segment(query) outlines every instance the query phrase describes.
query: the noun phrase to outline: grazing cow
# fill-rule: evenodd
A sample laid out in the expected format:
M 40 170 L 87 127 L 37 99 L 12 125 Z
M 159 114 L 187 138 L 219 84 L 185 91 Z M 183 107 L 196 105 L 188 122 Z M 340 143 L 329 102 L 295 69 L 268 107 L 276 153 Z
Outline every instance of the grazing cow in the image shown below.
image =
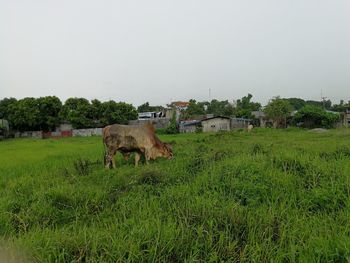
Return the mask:
M 155 130 L 152 124 L 147 124 L 142 126 L 134 125 L 125 125 L 113 124 L 115 125 L 110 125 L 103 128 L 103 142 L 106 147 L 105 160 L 105 167 L 109 168 L 111 164 L 114 169 L 116 166 L 114 157 L 117 151 L 121 152 L 126 160 L 130 157 L 130 153 L 135 152 L 135 166 L 137 166 L 141 156 L 144 154 L 147 165 L 149 160 L 153 160 L 159 157 L 164 157 L 170 159 L 173 157 L 172 146 L 169 144 L 161 142 L 155 134 Z
M 251 124 L 249 124 L 247 128 L 247 131 L 250 132 L 251 132 L 254 126 Z

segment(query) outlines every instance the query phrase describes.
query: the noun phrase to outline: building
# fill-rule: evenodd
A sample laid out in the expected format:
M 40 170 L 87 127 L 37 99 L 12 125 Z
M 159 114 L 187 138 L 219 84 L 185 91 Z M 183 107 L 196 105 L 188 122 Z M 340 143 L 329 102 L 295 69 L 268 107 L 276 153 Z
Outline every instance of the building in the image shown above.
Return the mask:
M 142 113 L 138 113 L 138 118 L 139 120 L 146 119 L 150 119 L 161 118 L 165 117 L 165 113 L 161 112 L 140 112 Z
M 179 125 L 179 132 L 182 133 L 193 133 L 201 129 L 202 125 L 200 120 L 188 120 L 186 121 L 181 121 Z
M 259 126 L 263 128 L 270 127 L 274 127 L 274 121 L 266 117 L 265 113 L 262 111 L 252 111 L 251 114 L 255 117 L 253 118 L 258 119 L 259 123 Z
M 201 122 L 202 126 L 202 131 L 205 132 L 211 132 L 226 131 L 230 131 L 231 127 L 231 120 L 229 117 L 221 116 L 217 116 L 215 117 L 207 118 L 202 120 Z
M 342 124 L 345 128 L 346 127 L 350 128 L 350 110 L 346 110 L 342 115 Z
M 181 111 L 186 110 L 189 105 L 189 102 L 177 101 L 173 102 L 170 105 L 171 108 L 175 108 Z

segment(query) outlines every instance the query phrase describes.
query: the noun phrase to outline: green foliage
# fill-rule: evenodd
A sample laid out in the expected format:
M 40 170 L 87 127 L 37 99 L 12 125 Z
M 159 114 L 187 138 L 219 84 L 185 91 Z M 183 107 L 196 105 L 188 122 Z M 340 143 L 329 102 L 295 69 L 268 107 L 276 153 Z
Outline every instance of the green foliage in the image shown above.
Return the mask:
M 289 117 L 292 109 L 288 101 L 284 100 L 279 97 L 276 97 L 272 99 L 264 109 L 264 111 L 267 117 L 274 120 L 275 123 L 279 122 L 284 121 Z
M 138 105 L 137 112 L 158 112 L 164 110 L 164 107 L 160 106 L 151 106 L 150 107 L 149 102 L 147 102 L 143 104 L 139 106 Z
M 115 123 L 127 124 L 129 120 L 137 119 L 137 113 L 134 107 L 130 104 L 120 102 L 108 101 L 103 103 L 96 99 L 92 100 L 91 103 L 87 100 L 83 98 L 68 98 L 63 107 L 59 97 L 51 96 L 37 98 L 25 98 L 18 101 L 12 98 L 0 100 L 0 117 L 8 120 L 12 129 L 22 131 L 36 130 L 53 131 L 59 125 L 61 121 L 68 121 L 76 128 L 102 127 L 102 126 Z
M 294 121 L 297 123 L 302 123 L 302 126 L 308 128 L 322 127 L 326 128 L 330 128 L 334 126 L 336 122 L 340 120 L 340 116 L 341 115 L 328 112 L 327 112 L 323 109 L 319 107 L 310 105 L 307 105 L 298 111 L 294 117 Z
M 15 103 L 12 103 L 9 107 L 9 114 L 8 118 L 13 128 L 23 131 L 34 130 L 39 130 L 41 121 L 40 119 L 41 115 L 38 101 L 34 98 L 25 98 L 20 100 Z
M 122 102 L 107 101 L 107 102 L 102 103 L 101 110 L 102 113 L 101 122 L 103 125 L 116 124 L 114 123 L 123 124 L 128 124 L 128 120 L 132 120 L 137 119 L 137 112 L 135 108 L 130 104 L 129 104 Z
M 203 115 L 205 114 L 204 103 L 196 102 L 196 100 L 192 99 L 191 99 L 187 108 L 186 112 L 190 117 L 193 116 L 199 115 Z
M 235 115 L 236 117 L 243 118 L 253 119 L 253 117 L 251 113 L 253 111 L 259 111 L 261 108 L 261 104 L 256 102 L 252 102 L 251 100 L 253 96 L 251 94 L 247 94 L 249 95 L 243 97 L 236 102 Z
M 179 133 L 176 117 L 176 112 L 174 111 L 173 115 L 170 121 L 170 124 L 166 127 L 164 131 L 166 135 L 167 134 L 175 134 Z
M 88 100 L 84 98 L 68 98 L 62 108 L 62 110 L 60 114 L 61 119 L 70 122 L 73 126 L 73 127 L 77 129 L 84 128 L 88 128 L 93 127 L 93 121 L 91 117 L 91 106 Z
M 10 108 L 11 110 L 11 105 L 16 103 L 18 101 L 14 98 L 5 98 L 1 100 L 0 101 L 0 119 L 4 119 L 9 120 L 9 117 L 11 113 Z
M 329 100 L 323 101 L 319 101 L 309 100 L 305 102 L 307 103 L 305 104 L 312 106 L 320 107 L 326 109 L 326 110 L 330 110 L 332 105 L 332 102 Z
M 305 106 L 306 105 L 306 101 L 300 98 L 288 98 L 284 99 L 284 100 L 288 101 L 291 106 L 293 110 L 298 110 Z
M 215 116 L 233 116 L 234 111 L 233 107 L 228 101 L 228 100 L 223 101 L 219 101 L 215 99 L 213 99 L 207 107 L 207 113 L 212 114 Z
M 40 130 L 49 131 L 51 131 L 55 129 L 60 123 L 60 119 L 59 114 L 62 108 L 62 104 L 59 98 L 58 98 L 54 96 L 49 96 L 45 97 L 42 97 L 37 99 L 37 101 L 39 109 L 39 118 L 40 118 L 39 122 Z

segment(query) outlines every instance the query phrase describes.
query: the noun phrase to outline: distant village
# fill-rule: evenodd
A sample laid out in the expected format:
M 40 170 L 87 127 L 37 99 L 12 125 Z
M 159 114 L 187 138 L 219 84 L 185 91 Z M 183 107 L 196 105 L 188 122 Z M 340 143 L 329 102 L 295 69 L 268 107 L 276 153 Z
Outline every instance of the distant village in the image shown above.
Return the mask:
M 187 133 L 228 131 L 236 129 L 245 129 L 249 126 L 267 128 L 285 128 L 293 126 L 307 128 L 327 128 L 350 127 L 350 103 L 346 104 L 342 101 L 338 104 L 332 105 L 330 101 L 305 101 L 297 98 L 285 99 L 278 97 L 273 98 L 266 107 L 261 107 L 260 103 L 250 101 L 253 96 L 249 94 L 233 103 L 223 101 L 213 100 L 209 102 L 198 102 L 194 100 L 186 101 L 173 101 L 165 107 L 159 106 L 150 106 L 148 102 L 135 109 L 131 104 L 117 103 L 113 101 L 103 102 L 96 100 L 89 101 L 82 98 L 70 98 L 63 105 L 57 97 L 27 98 L 21 100 L 9 99 L 0 100 L 0 138 L 12 137 L 19 138 L 56 138 L 78 136 L 88 136 L 101 135 L 103 127 L 108 124 L 117 123 L 133 125 L 143 125 L 147 123 L 153 124 L 159 133 Z M 43 119 L 42 124 L 29 126 L 28 121 L 33 122 L 31 107 L 38 107 L 33 110 Z M 28 108 L 23 110 L 22 101 L 26 102 Z M 39 103 L 32 103 L 40 100 L 44 107 Z

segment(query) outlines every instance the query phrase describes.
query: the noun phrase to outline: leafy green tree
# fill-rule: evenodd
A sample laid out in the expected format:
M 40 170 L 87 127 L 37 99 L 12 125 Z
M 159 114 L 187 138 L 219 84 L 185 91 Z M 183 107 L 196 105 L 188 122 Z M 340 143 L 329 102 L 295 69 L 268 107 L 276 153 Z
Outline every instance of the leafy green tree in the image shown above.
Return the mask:
M 14 98 L 5 98 L 1 100 L 0 101 L 0 119 L 9 119 L 10 111 L 10 105 L 17 103 L 17 100 Z
M 189 104 L 186 110 L 187 114 L 190 116 L 200 115 L 204 115 L 205 113 L 204 104 L 202 103 L 197 103 L 196 100 L 192 99 L 189 102 Z
M 137 119 L 138 115 L 136 109 L 130 104 L 128 104 L 123 102 L 115 103 L 117 102 L 110 100 L 112 101 L 103 102 L 101 106 L 102 111 L 101 122 L 103 125 L 116 124 L 116 123 L 121 124 L 128 124 L 128 121 L 131 120 Z
M 261 109 L 261 104 L 257 102 L 252 102 L 251 100 L 253 96 L 251 94 L 247 94 L 249 95 L 242 97 L 242 98 L 237 100 L 236 104 L 236 108 L 234 109 L 234 113 L 236 117 L 253 119 L 253 117 L 251 113 L 253 111 L 257 111 Z
M 307 100 L 305 104 L 315 106 L 323 108 L 327 110 L 330 110 L 332 106 L 332 102 L 330 100 L 322 101 Z
M 92 101 L 91 99 L 90 115 L 89 113 L 90 117 L 95 121 L 93 122 L 99 122 L 99 121 L 102 116 L 102 102 L 97 99 L 93 99 Z
M 12 125 L 13 129 L 21 131 L 40 130 L 40 110 L 38 100 L 34 98 L 29 97 L 19 100 L 15 103 L 10 104 L 9 109 L 9 115 L 8 117 Z
M 59 125 L 60 121 L 60 119 L 59 114 L 62 108 L 62 104 L 59 98 L 55 96 L 45 96 L 47 97 L 42 97 L 37 99 L 37 101 L 39 109 L 39 121 L 38 125 L 40 128 L 40 130 L 49 131 L 53 131 Z
M 206 113 L 213 114 L 216 116 L 233 116 L 234 112 L 234 108 L 233 107 L 228 101 L 229 100 L 222 101 L 218 101 L 220 100 L 213 99 L 207 106 L 207 108 Z
M 336 122 L 340 120 L 340 115 L 338 114 L 331 113 L 326 111 L 322 108 L 317 106 L 311 105 L 306 105 L 295 114 L 294 118 L 293 118 L 295 123 L 301 123 L 303 127 L 310 128 L 322 127 L 325 128 L 330 128 L 334 126 Z
M 60 113 L 60 118 L 63 120 L 69 121 L 73 126 L 73 127 L 78 129 L 81 128 L 89 128 L 94 126 L 91 114 L 92 110 L 91 105 L 87 99 L 83 98 L 70 98 L 66 100 L 65 104 L 64 104 Z
M 289 117 L 292 110 L 292 108 L 288 101 L 282 99 L 278 96 L 272 99 L 271 99 L 267 106 L 265 107 L 264 111 L 267 117 L 273 120 L 274 122 L 274 127 L 277 127 L 278 124 L 282 122 L 286 125 L 287 121 L 287 117 Z
M 163 110 L 165 108 L 161 106 L 150 106 L 149 102 L 147 102 L 143 104 L 138 107 L 137 110 L 139 112 L 158 112 Z
M 288 101 L 291 106 L 293 109 L 294 110 L 298 110 L 305 106 L 306 104 L 305 100 L 298 98 L 285 98 L 284 100 Z

